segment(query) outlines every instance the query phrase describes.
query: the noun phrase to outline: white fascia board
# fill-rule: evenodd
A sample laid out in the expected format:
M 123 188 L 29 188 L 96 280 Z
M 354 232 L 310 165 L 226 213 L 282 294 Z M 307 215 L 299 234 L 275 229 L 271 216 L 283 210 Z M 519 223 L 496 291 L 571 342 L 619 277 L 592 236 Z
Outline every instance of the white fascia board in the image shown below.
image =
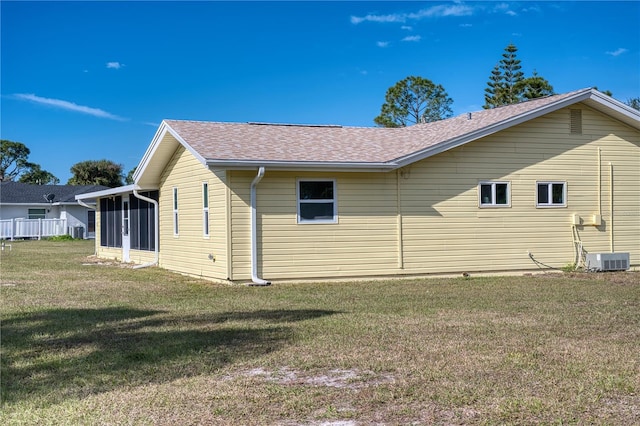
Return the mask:
M 358 172 L 386 172 L 394 169 L 398 167 L 396 163 L 388 163 L 336 162 L 296 162 L 264 161 L 252 160 L 248 161 L 234 160 L 207 160 L 207 166 L 212 169 L 219 168 L 238 170 L 254 170 L 258 167 L 264 167 L 268 170 L 275 171 L 286 171 L 343 172 L 347 171 Z
M 167 123 L 163 120 L 161 124 L 155 134 L 150 145 L 148 147 L 138 165 L 133 175 L 134 182 L 137 182 L 139 178 L 143 173 L 150 160 L 155 152 L 163 137 L 166 132 Z
M 53 204 L 47 203 L 10 203 L 2 202 L 4 203 L 0 203 L 0 206 L 31 206 L 44 207 L 48 207 L 52 205 Z
M 76 195 L 75 198 L 77 200 L 82 200 L 100 198 L 115 195 L 130 193 L 135 189 L 140 189 L 134 184 L 130 185 L 124 186 L 98 191 L 90 192 L 82 194 Z
M 152 141 L 135 171 L 133 176 L 134 184 L 138 184 L 139 183 L 147 168 L 156 154 L 166 135 L 168 133 L 180 144 L 184 146 L 196 159 L 206 166 L 206 160 L 196 151 L 173 129 L 170 126 L 167 122 L 163 120 Z
M 640 111 L 637 110 L 623 103 L 600 92 L 594 90 L 590 94 L 587 104 L 602 111 L 598 106 L 590 105 L 590 102 L 594 102 L 608 110 L 610 115 L 615 118 L 637 129 L 640 129 Z

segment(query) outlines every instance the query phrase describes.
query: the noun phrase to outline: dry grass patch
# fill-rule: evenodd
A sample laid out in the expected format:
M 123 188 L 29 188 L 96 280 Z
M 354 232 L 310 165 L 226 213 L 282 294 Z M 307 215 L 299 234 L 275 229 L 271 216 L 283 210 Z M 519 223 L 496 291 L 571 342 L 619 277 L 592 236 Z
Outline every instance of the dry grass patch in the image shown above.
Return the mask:
M 12 252 L 2 254 L 0 290 L 2 294 L 2 424 L 277 425 L 339 426 L 421 424 L 637 424 L 640 417 L 640 273 L 552 274 L 538 276 L 331 283 L 277 284 L 267 288 L 220 285 L 185 277 L 155 268 L 135 270 L 91 258 L 92 242 L 14 242 Z

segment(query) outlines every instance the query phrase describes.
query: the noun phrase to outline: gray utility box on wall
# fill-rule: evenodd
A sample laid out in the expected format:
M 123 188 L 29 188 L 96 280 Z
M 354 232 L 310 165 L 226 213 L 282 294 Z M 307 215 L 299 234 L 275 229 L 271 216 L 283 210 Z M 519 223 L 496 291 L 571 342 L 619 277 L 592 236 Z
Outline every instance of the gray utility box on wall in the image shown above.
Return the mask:
M 588 253 L 586 256 L 586 269 L 594 271 L 617 271 L 628 270 L 630 266 L 629 253 Z

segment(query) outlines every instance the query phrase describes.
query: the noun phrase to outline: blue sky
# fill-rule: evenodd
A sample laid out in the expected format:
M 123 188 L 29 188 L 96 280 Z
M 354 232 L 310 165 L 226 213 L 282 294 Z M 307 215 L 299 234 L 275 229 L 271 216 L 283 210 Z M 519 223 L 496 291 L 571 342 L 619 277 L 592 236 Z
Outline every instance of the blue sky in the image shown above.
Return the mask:
M 32 151 L 29 159 L 67 183 L 70 167 L 78 161 L 108 159 L 123 165 L 125 174 L 139 162 L 163 118 L 239 122 L 255 121 L 264 122 L 373 126 L 388 88 L 407 76 L 421 76 L 443 86 L 453 101 L 454 114 L 482 109 L 488 77 L 509 43 L 515 43 L 526 77 L 535 71 L 549 81 L 558 94 L 588 87 L 611 91 L 620 102 L 640 96 L 640 1 L 443 2 L 336 2 L 243 2 L 59 2 L 1 1 L 1 55 L 0 138 L 22 142 Z

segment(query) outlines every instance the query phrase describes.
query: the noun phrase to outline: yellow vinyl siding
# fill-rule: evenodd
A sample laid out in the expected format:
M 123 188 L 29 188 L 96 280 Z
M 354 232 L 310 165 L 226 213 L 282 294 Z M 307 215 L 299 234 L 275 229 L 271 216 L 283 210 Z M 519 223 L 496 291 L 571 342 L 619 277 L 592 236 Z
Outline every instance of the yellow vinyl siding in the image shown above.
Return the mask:
M 257 188 L 259 273 L 268 279 L 310 277 L 356 276 L 396 273 L 398 252 L 396 208 L 396 173 L 306 173 L 272 172 L 268 170 Z M 338 211 L 338 223 L 297 223 L 297 197 L 296 186 L 299 179 L 320 179 L 335 180 Z M 250 184 L 256 173 L 233 172 L 233 220 L 234 276 L 245 279 L 250 276 L 249 208 Z
M 198 161 L 191 153 L 180 146 L 167 165 L 161 177 L 160 192 L 160 266 L 182 273 L 216 279 L 228 279 L 226 255 L 227 243 L 225 219 L 226 218 L 224 176 L 223 172 L 214 173 Z M 207 181 L 209 189 L 209 237 L 203 236 L 203 215 L 202 184 Z M 179 234 L 174 236 L 173 219 L 173 187 L 178 189 Z
M 640 247 L 630 241 L 638 238 L 640 222 L 640 202 L 638 165 L 640 161 L 638 133 L 588 108 L 583 108 L 583 130 L 580 136 L 568 132 L 569 109 L 565 109 L 425 160 L 411 166 L 411 178 L 403 183 L 404 249 L 406 269 L 417 273 L 528 269 L 536 266 L 528 257 L 527 250 L 538 260 L 553 267 L 562 267 L 575 261 L 571 217 L 575 213 L 590 222 L 593 214 L 598 213 L 598 147 L 602 154 L 601 190 L 603 227 L 585 225 L 577 227 L 585 250 L 592 252 L 609 251 L 609 189 L 608 161 L 614 163 L 614 191 L 617 210 L 627 206 L 628 216 L 615 217 L 616 251 L 632 252 L 632 265 L 640 262 Z M 511 181 L 511 208 L 477 209 L 477 183 L 481 180 Z M 536 208 L 536 181 L 561 181 L 567 184 L 567 208 Z M 626 135 L 627 141 L 615 135 Z
M 155 253 L 154 251 L 130 249 L 129 256 L 131 262 L 138 264 L 142 264 L 149 263 L 155 261 Z

